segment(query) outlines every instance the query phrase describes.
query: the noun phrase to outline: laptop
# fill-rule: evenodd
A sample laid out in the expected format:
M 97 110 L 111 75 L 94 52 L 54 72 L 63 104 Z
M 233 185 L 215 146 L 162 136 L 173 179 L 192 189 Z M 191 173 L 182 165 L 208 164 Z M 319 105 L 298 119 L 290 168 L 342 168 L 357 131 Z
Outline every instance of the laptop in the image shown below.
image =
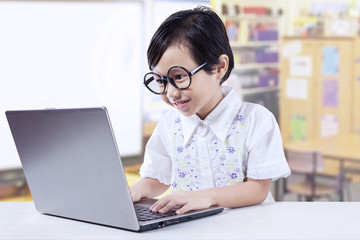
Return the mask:
M 157 200 L 153 199 L 144 199 L 134 205 L 132 201 L 117 145 L 106 108 L 100 107 L 98 108 L 64 109 L 55 109 L 12 111 L 6 111 L 6 115 L 32 196 L 37 211 L 45 214 L 93 223 L 134 231 L 142 231 L 159 228 L 207 216 L 214 215 L 223 211 L 223 207 L 214 206 L 200 211 L 193 211 L 179 216 L 172 210 L 165 214 L 152 213 L 148 208 Z

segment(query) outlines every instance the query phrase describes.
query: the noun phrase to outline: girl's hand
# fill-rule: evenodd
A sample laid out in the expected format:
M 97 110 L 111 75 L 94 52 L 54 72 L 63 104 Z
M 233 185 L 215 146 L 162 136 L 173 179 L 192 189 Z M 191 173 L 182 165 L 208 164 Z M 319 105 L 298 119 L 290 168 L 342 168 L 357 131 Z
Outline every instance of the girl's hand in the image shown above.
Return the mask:
M 153 212 L 165 213 L 167 212 L 176 206 L 181 206 L 181 209 L 176 210 L 176 214 L 182 214 L 192 210 L 197 210 L 207 208 L 213 205 L 211 199 L 210 195 L 204 190 L 197 191 L 184 191 L 173 193 L 162 198 L 152 205 L 150 209 Z
M 169 185 L 165 185 L 159 182 L 158 180 L 145 177 L 147 178 L 143 178 L 129 188 L 131 197 L 133 202 L 137 202 L 141 200 L 143 198 L 151 198 L 159 195 L 166 191 L 169 187 Z
M 137 202 L 140 201 L 141 197 L 142 197 L 140 192 L 138 191 L 132 187 L 130 187 L 130 194 L 133 202 Z

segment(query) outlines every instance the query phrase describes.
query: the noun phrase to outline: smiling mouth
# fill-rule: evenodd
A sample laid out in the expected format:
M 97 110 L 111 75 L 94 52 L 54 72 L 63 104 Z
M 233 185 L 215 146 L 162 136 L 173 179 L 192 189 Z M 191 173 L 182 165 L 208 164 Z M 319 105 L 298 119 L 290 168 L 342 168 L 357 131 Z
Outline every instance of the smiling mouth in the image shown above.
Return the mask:
M 185 100 L 187 101 L 180 101 L 173 103 L 176 108 L 181 109 L 185 107 L 186 105 L 190 100 Z

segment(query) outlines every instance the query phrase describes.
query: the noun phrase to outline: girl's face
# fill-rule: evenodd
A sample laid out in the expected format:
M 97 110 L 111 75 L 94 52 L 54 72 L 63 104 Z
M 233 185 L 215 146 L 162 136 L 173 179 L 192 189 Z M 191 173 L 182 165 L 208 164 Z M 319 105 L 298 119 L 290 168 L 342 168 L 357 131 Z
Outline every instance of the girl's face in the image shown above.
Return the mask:
M 190 116 L 197 114 L 201 119 L 205 119 L 208 114 L 212 111 L 223 98 L 220 82 L 221 76 L 216 69 L 213 74 L 209 75 L 203 70 L 201 70 L 192 76 L 192 81 L 190 87 L 184 90 L 180 90 L 168 83 L 167 84 L 165 92 L 161 95 L 162 99 L 168 104 L 176 108 L 185 116 Z M 168 69 L 174 66 L 181 66 L 185 68 L 190 72 L 199 66 L 192 58 L 189 50 L 185 45 L 176 44 L 169 47 L 164 53 L 158 64 L 157 64 L 152 71 L 162 76 L 166 76 Z

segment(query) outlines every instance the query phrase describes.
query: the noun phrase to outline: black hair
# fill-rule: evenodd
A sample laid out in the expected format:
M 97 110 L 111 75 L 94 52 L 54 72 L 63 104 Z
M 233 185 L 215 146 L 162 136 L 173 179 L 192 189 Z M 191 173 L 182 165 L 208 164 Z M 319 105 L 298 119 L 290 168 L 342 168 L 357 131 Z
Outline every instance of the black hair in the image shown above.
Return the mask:
M 210 75 L 215 68 L 215 66 L 219 64 L 219 59 L 220 55 L 225 54 L 229 57 L 229 65 L 227 71 L 221 80 L 221 84 L 227 80 L 234 66 L 233 54 L 230 46 L 229 41 L 224 24 L 216 12 L 207 7 L 200 6 L 193 9 L 180 11 L 171 15 L 162 23 L 153 36 L 147 51 L 148 65 L 151 70 L 157 65 L 167 48 L 177 43 L 181 44 L 189 48 L 189 49 L 194 61 L 199 65 L 205 62 L 209 63 L 203 69 Z

